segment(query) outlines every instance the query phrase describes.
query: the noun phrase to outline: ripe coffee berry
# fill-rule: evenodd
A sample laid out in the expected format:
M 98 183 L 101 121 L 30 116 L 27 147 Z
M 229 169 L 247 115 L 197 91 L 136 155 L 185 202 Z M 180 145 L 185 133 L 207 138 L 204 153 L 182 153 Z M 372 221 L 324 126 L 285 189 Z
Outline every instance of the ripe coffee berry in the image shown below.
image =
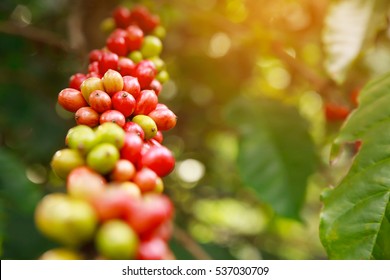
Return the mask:
M 125 37 L 117 36 L 113 35 L 115 36 L 110 35 L 112 36 L 108 37 L 106 44 L 108 49 L 112 52 L 115 53 L 120 56 L 126 56 L 128 52 L 128 46 Z
M 158 130 L 163 130 L 163 131 L 171 129 L 175 126 L 177 121 L 177 117 L 170 109 L 166 108 L 167 109 L 161 109 L 161 108 L 153 111 L 148 114 L 148 116 L 152 118 L 155 122 L 157 126 Z
M 98 173 L 89 168 L 85 166 L 80 167 L 76 168 L 71 171 L 67 178 L 67 185 L 66 183 L 67 191 L 71 197 L 77 198 L 86 200 L 91 201 L 96 197 L 104 192 L 106 187 L 106 181 L 104 177 Z
M 121 159 L 116 162 L 115 166 L 110 175 L 110 177 L 113 181 L 122 182 L 128 181 L 132 179 L 134 176 L 136 172 L 134 164 L 132 163 L 128 160 L 124 159 Z
M 111 122 L 116 124 L 121 127 L 123 127 L 125 124 L 126 120 L 124 115 L 120 112 L 116 110 L 109 110 L 102 113 L 102 115 L 100 117 L 100 124 L 106 123 L 107 122 Z
M 138 234 L 142 235 L 157 229 L 161 225 L 168 221 L 173 215 L 173 206 L 171 202 L 167 196 L 160 194 L 148 193 L 143 195 L 141 199 L 136 199 L 130 200 L 126 206 L 125 217 L 126 220 L 129 224 Z
M 169 259 L 170 254 L 169 253 L 169 249 L 167 243 L 163 240 L 159 238 L 155 237 L 150 239 L 142 240 L 139 246 L 137 254 L 137 259 L 144 260 L 165 260 Z
M 142 90 L 140 94 L 136 100 L 136 105 L 134 113 L 137 115 L 146 115 L 153 111 L 156 107 L 158 102 L 158 98 L 154 91 L 152 90 Z
M 130 22 L 135 23 L 146 33 L 150 33 L 151 32 L 159 25 L 160 21 L 159 17 L 154 15 L 151 15 L 150 13 L 145 7 L 141 6 L 135 6 L 132 10 L 130 16 Z
M 143 140 L 136 133 L 126 132 L 124 140 L 124 144 L 120 151 L 121 155 L 121 158 L 126 159 L 130 161 L 135 165 L 138 161 L 141 155 L 141 151 L 143 146 Z
M 125 57 L 120 57 L 118 61 L 118 72 L 123 76 L 131 75 L 133 72 L 135 67 L 135 63 L 130 59 Z
M 136 98 L 140 95 L 141 89 L 139 82 L 137 78 L 132 76 L 124 76 L 123 79 L 123 84 L 124 82 L 123 89 L 123 90 L 129 93 L 135 98 Z
M 82 107 L 88 106 L 88 105 L 80 91 L 72 88 L 66 88 L 61 91 L 58 96 L 58 103 L 66 110 L 71 112 L 75 112 Z
M 153 90 L 157 96 L 159 95 L 162 89 L 162 84 L 157 80 L 155 79 L 150 83 L 149 88 L 149 89 Z
M 76 123 L 80 125 L 86 125 L 90 127 L 95 127 L 99 124 L 99 120 L 100 116 L 99 115 L 95 110 L 90 107 L 82 107 L 76 111 L 75 116 Z
M 138 50 L 141 48 L 144 38 L 144 34 L 142 30 L 137 26 L 135 25 L 130 25 L 126 30 L 128 34 L 127 33 L 128 41 L 128 50 L 131 51 Z
M 95 50 L 90 51 L 89 56 L 89 61 L 90 63 L 95 62 L 99 62 L 102 56 L 103 52 L 104 51 L 97 49 L 93 49 Z
M 96 90 L 92 92 L 89 97 L 89 101 L 91 108 L 93 108 L 96 112 L 101 113 L 102 113 L 112 108 L 112 102 L 110 96 L 105 92 L 101 90 Z
M 144 136 L 144 132 L 140 125 L 137 124 L 137 123 L 130 121 L 127 121 L 123 127 L 124 131 L 129 132 L 135 133 L 139 135 L 141 139 L 144 139 L 145 135 Z
M 152 64 L 141 63 L 144 61 L 141 61 L 141 62 L 137 64 L 134 70 L 134 76 L 137 77 L 137 78 L 142 89 L 148 88 L 150 84 L 156 76 L 156 70 L 153 64 L 151 63 Z
M 120 28 L 126 28 L 130 23 L 130 10 L 124 7 L 119 7 L 115 9 L 112 14 L 115 22 L 116 26 Z
M 118 55 L 112 52 L 107 51 L 103 51 L 99 61 L 99 73 L 103 75 L 110 69 L 114 69 L 114 70 L 118 68 L 118 62 L 119 58 Z
M 155 189 L 157 182 L 158 175 L 152 170 L 148 168 L 144 167 L 136 173 L 133 179 L 134 183 L 136 183 L 139 187 L 142 193 L 147 192 L 153 191 Z
M 125 117 L 129 117 L 134 111 L 136 106 L 136 101 L 134 97 L 132 95 L 125 91 L 119 91 L 112 96 L 112 100 L 113 108 L 118 111 L 122 113 Z
M 80 90 L 80 86 L 85 79 L 87 79 L 86 75 L 82 73 L 75 73 L 77 74 L 72 75 L 69 80 L 69 87 L 75 89 Z
M 164 138 L 162 132 L 160 131 L 158 131 L 154 137 L 152 139 L 156 141 L 161 144 L 162 143 Z
M 88 65 L 88 73 L 94 73 L 99 74 L 99 63 L 96 61 L 93 62 Z
M 141 161 L 141 166 L 147 167 L 155 172 L 159 177 L 163 177 L 171 173 L 174 168 L 175 164 L 175 160 L 173 155 L 170 150 L 163 146 L 151 146 L 143 155 Z

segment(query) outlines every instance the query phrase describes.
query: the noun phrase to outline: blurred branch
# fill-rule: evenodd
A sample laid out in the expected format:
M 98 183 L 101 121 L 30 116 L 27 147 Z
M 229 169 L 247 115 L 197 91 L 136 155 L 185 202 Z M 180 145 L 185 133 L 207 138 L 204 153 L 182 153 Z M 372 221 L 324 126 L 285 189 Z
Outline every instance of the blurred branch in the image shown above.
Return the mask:
M 86 41 L 83 32 L 83 7 L 84 1 L 71 1 L 70 5 L 71 9 L 68 15 L 67 22 L 68 35 L 69 41 L 69 45 L 72 50 L 77 53 L 83 58 L 87 51 Z
M 176 226 L 175 225 L 173 235 L 176 240 L 183 245 L 183 247 L 197 259 L 200 260 L 212 260 L 211 256 L 196 242 L 192 239 L 192 237 L 183 230 Z
M 311 70 L 308 66 L 299 60 L 291 56 L 283 49 L 281 43 L 274 41 L 276 42 L 271 42 L 272 51 L 278 58 L 298 73 L 310 83 L 314 88 L 317 92 L 323 95 L 327 89 L 333 86 L 332 82 L 328 79 L 323 78 L 315 72 Z
M 23 26 L 13 21 L 4 21 L 0 23 L 0 32 L 8 34 L 13 35 L 19 36 L 35 42 L 47 45 L 61 50 L 67 52 L 69 51 L 69 47 L 65 41 L 54 33 L 29 25 Z

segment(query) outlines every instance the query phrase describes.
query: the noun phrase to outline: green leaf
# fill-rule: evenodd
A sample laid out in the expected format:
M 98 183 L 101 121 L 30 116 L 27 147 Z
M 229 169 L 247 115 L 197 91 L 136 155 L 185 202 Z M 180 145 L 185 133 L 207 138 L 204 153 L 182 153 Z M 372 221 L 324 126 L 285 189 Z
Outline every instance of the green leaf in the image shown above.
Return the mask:
M 279 102 L 267 99 L 255 100 L 250 100 L 240 97 L 239 101 L 235 99 L 228 113 L 228 118 L 241 132 L 241 137 L 239 142 L 238 167 L 241 177 L 244 183 L 255 190 L 259 198 L 272 206 L 276 213 L 283 216 L 296 219 L 300 218 L 300 211 L 304 202 L 306 192 L 307 180 L 314 170 L 317 162 L 314 145 L 308 131 L 308 126 L 306 122 L 299 114 L 295 108 L 284 105 Z
M 336 188 L 327 191 L 327 195 L 323 197 L 324 207 L 321 214 L 320 231 L 320 238 L 331 259 L 390 259 L 390 206 L 389 202 L 390 196 L 390 113 L 389 109 L 390 105 L 389 91 L 390 87 L 390 73 L 370 83 L 362 90 L 358 109 L 351 115 L 342 129 L 336 143 L 361 139 L 363 144 L 349 171 Z
M 353 62 L 359 55 L 366 45 L 372 42 L 378 30 L 386 26 L 386 17 L 389 6 L 389 1 L 385 0 L 341 0 L 339 1 L 333 1 L 329 8 L 328 13 L 325 19 L 325 23 L 323 35 L 323 41 L 326 53 L 325 68 L 331 78 L 338 83 L 342 83 L 345 79 L 349 68 Z
M 43 196 L 43 192 L 39 187 L 28 180 L 25 174 L 26 167 L 19 159 L 8 150 L 4 148 L 0 148 L 0 251 L 2 259 L 35 259 L 46 249 L 52 247 L 53 243 L 49 241 L 37 231 L 34 222 L 34 213 L 35 207 L 39 200 Z

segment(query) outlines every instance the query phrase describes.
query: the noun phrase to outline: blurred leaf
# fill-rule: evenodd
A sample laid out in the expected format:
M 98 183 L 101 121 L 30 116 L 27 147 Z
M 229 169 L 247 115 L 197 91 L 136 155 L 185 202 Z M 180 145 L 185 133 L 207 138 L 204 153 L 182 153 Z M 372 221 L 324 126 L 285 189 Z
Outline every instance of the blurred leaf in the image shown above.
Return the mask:
M 43 192 L 34 184 L 28 180 L 25 174 L 25 167 L 9 152 L 2 147 L 0 150 L 0 194 L 7 205 L 19 209 L 19 211 L 26 213 L 32 212 L 34 209 L 36 204 L 43 195 Z
M 1 223 L 0 228 L 0 241 L 3 247 L 2 258 L 11 259 L 29 259 L 36 258 L 44 249 L 49 247 L 50 243 L 36 230 L 33 218 L 35 206 L 44 193 L 38 187 L 27 179 L 25 173 L 25 166 L 14 156 L 8 151 L 0 147 L 0 205 L 1 209 L 0 216 Z
M 390 85 L 390 73 L 380 78 L 368 84 L 361 92 L 360 106 L 350 117 L 340 133 L 337 142 L 361 139 L 363 144 L 348 173 L 335 189 L 326 191 L 326 195 L 323 196 L 324 208 L 321 215 L 320 232 L 321 240 L 331 259 L 390 259 L 390 205 L 389 201 L 390 195 L 390 114 L 388 109 L 390 105 L 390 98 L 388 92 Z
M 308 177 L 312 174 L 316 166 L 316 159 L 315 148 L 308 131 L 308 126 L 306 122 L 299 114 L 295 108 L 286 106 L 276 101 L 264 99 L 254 101 L 243 98 L 232 103 L 228 113 L 228 118 L 241 132 L 240 145 L 238 159 L 238 168 L 244 183 L 255 190 L 259 198 L 270 204 L 279 215 L 296 219 L 301 218 L 299 213 L 304 202 Z
M 371 42 L 379 29 L 385 27 L 387 11 L 389 6 L 389 2 L 385 0 L 343 0 L 339 1 L 333 1 L 329 8 L 325 23 L 323 35 L 323 40 L 327 57 L 325 64 L 325 68 L 332 79 L 339 83 L 344 82 L 348 69 L 353 61 L 357 58 L 362 49 L 366 44 Z

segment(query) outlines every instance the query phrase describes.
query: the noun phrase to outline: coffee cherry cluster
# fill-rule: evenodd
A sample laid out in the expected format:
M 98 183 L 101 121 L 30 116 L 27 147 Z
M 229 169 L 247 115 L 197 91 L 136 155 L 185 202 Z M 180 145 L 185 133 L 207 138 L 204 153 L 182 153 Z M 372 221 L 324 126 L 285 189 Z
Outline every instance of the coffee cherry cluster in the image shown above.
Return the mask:
M 54 249 L 43 254 L 41 258 L 66 258 L 141 259 L 170 259 L 174 257 L 167 244 L 172 230 L 173 205 L 168 197 L 162 193 L 164 188 L 162 178 L 173 170 L 175 162 L 172 152 L 162 144 L 163 140 L 162 132 L 173 128 L 176 124 L 176 115 L 165 105 L 159 102 L 158 98 L 164 82 L 169 78 L 162 60 L 159 56 L 163 47 L 160 38 L 153 34 L 162 34 L 158 16 L 152 15 L 145 7 L 137 6 L 132 10 L 122 7 L 117 8 L 112 14 L 116 27 L 108 37 L 105 48 L 92 50 L 89 55 L 88 73 L 77 73 L 70 77 L 69 87 L 62 90 L 58 96 L 58 102 L 65 110 L 75 113 L 76 126 L 69 130 L 65 139 L 66 148 L 58 151 L 53 156 L 51 165 L 55 174 L 66 181 L 66 193 L 52 193 L 44 197 L 36 208 L 35 218 L 38 229 L 47 236 L 63 244 L 64 247 Z

